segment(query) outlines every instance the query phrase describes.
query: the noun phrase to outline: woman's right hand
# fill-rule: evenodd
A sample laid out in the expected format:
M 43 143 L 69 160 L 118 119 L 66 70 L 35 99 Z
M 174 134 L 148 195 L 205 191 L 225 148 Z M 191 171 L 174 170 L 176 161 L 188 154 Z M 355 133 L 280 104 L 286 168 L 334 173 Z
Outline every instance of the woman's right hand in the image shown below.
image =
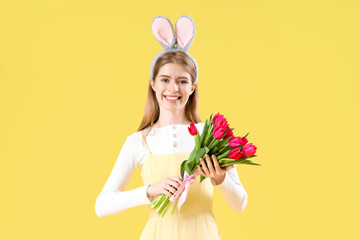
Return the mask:
M 166 178 L 165 178 L 158 182 L 153 184 L 150 184 L 147 189 L 147 196 L 150 201 L 154 200 L 158 195 L 164 194 L 170 197 L 175 193 L 180 186 L 182 182 L 182 179 L 178 176 L 170 176 Z

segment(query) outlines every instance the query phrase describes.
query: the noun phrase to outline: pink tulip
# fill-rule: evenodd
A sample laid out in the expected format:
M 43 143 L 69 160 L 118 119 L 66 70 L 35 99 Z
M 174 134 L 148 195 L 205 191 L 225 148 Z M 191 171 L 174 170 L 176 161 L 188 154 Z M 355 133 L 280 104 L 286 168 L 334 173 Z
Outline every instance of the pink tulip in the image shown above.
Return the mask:
M 231 138 L 228 142 L 229 146 L 232 148 L 236 148 L 240 146 L 241 144 L 241 137 L 235 137 Z
M 246 137 L 234 137 L 230 139 L 229 142 L 229 146 L 233 148 L 238 147 L 241 145 L 243 145 L 244 146 L 248 141 Z
M 197 129 L 194 123 L 192 121 L 189 128 L 188 126 L 188 129 L 189 133 L 193 136 L 197 135 L 198 130 Z
M 223 136 L 225 132 L 225 131 L 228 127 L 227 121 L 226 120 L 221 114 L 217 119 L 215 124 L 214 125 L 213 135 L 215 139 L 221 139 Z
M 229 126 L 226 131 L 226 136 L 225 134 L 224 138 L 233 137 L 234 137 L 232 130 Z
M 228 123 L 227 122 L 224 116 L 224 115 L 220 115 L 216 118 L 215 118 L 214 122 L 214 126 L 221 124 L 223 124 L 223 122 L 224 122 Z
M 227 158 L 228 158 L 232 159 L 237 160 L 243 157 L 243 154 L 241 150 L 239 153 L 239 148 L 235 148 L 231 150 Z
M 250 156 L 255 154 L 257 147 L 251 143 L 248 144 L 243 146 L 242 148 L 242 152 L 244 156 Z
M 216 119 L 221 115 L 218 113 L 212 118 L 212 122 L 215 123 Z
M 218 129 L 214 129 L 213 134 L 214 138 L 217 139 L 221 139 L 224 134 L 225 130 L 224 128 L 216 128 Z
M 244 146 L 247 142 L 248 144 L 248 141 L 246 137 L 245 136 L 241 138 L 241 144 Z

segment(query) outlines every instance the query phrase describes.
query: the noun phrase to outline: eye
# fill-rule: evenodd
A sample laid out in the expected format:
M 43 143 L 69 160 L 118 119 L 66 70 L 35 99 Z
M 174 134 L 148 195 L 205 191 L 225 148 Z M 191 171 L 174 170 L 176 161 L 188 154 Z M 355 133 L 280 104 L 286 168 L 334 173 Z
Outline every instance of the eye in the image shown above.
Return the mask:
M 165 82 L 169 80 L 165 78 L 160 81 L 162 81 Z M 165 80 L 166 81 L 164 81 L 164 80 Z
M 181 83 L 186 84 L 187 84 L 187 81 L 181 81 Z

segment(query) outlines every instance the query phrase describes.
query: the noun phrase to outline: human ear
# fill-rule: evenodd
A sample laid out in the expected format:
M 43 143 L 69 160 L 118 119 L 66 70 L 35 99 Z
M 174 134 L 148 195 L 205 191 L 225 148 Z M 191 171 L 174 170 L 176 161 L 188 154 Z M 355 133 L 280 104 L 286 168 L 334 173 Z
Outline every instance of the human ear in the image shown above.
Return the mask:
M 197 86 L 197 83 L 194 83 L 192 87 L 192 93 L 193 93 Z
M 151 77 L 150 79 L 150 83 L 151 87 L 153 90 L 154 91 L 155 91 L 154 86 L 154 81 Z

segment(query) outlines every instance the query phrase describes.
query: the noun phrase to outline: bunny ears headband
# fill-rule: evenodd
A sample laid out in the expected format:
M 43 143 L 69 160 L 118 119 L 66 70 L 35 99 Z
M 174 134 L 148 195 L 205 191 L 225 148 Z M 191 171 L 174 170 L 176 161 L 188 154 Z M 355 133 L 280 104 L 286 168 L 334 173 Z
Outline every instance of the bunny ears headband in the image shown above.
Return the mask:
M 156 62 L 159 57 L 166 52 L 173 51 L 183 51 L 193 60 L 196 70 L 195 83 L 197 83 L 198 77 L 198 67 L 196 61 L 188 52 L 189 49 L 194 39 L 195 35 L 195 24 L 192 18 L 187 15 L 181 15 L 178 19 L 175 26 L 175 31 L 169 19 L 163 16 L 156 16 L 151 23 L 152 31 L 156 39 L 161 45 L 164 49 L 155 56 L 152 61 L 150 71 L 150 75 L 153 79 L 153 69 Z

